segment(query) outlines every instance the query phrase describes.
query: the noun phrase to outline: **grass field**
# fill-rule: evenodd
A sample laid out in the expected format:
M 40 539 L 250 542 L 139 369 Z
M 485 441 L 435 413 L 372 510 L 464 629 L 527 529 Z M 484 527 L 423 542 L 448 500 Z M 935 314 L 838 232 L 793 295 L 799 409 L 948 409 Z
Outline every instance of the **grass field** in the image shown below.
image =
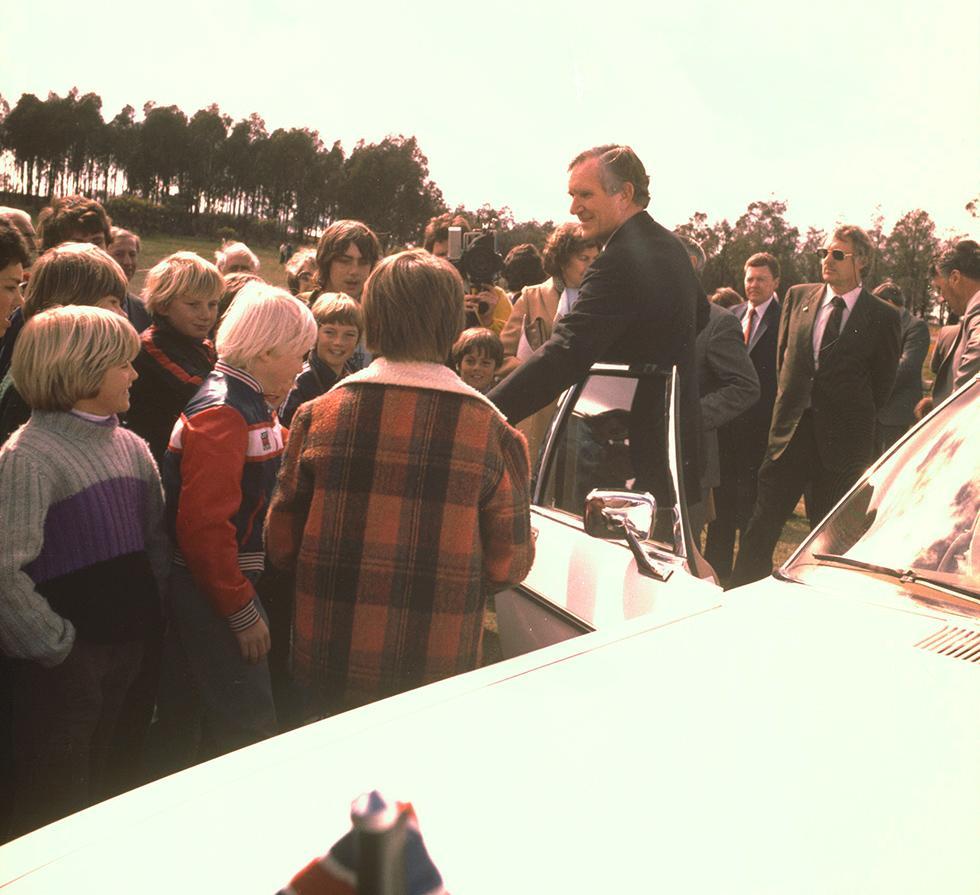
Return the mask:
M 156 235 L 141 238 L 141 254 L 139 260 L 139 269 L 131 284 L 131 289 L 138 294 L 142 287 L 146 272 L 161 259 L 177 251 L 192 251 L 211 261 L 215 260 L 215 252 L 220 246 L 220 241 L 189 236 Z M 286 288 L 285 267 L 279 264 L 278 249 L 273 247 L 260 247 L 250 246 L 259 258 L 261 265 L 259 273 L 265 279 L 274 285 Z

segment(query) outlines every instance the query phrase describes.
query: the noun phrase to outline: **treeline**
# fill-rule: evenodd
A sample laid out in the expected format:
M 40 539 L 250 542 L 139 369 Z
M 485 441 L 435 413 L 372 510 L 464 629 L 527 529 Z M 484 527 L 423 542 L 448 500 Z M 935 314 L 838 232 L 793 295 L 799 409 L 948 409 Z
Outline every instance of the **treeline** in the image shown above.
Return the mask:
M 755 252 L 768 251 L 779 259 L 782 270 L 780 292 L 800 282 L 820 282 L 820 262 L 815 253 L 824 243 L 828 234 L 823 230 L 811 227 L 804 233 L 785 219 L 787 203 L 777 200 L 751 202 L 745 213 L 732 224 L 727 220 L 711 223 L 706 213 L 698 212 L 675 230 L 701 243 L 708 257 L 701 280 L 708 292 L 726 286 L 742 290 L 744 261 Z M 907 212 L 887 234 L 882 228 L 883 220 L 879 217 L 868 226 L 866 222 L 849 222 L 864 226 L 876 248 L 874 261 L 865 276 L 865 284 L 871 289 L 888 278 L 902 287 L 909 309 L 918 316 L 925 316 L 932 312 L 936 297 L 931 288 L 930 265 L 945 243 L 937 236 L 935 224 L 925 210 L 917 209 Z
M 379 233 L 387 249 L 417 243 L 428 218 L 448 210 L 415 137 L 389 136 L 378 143 L 359 142 L 348 155 L 338 140 L 328 146 L 316 131 L 305 128 L 276 129 L 270 134 L 257 113 L 235 122 L 214 104 L 189 116 L 175 106 L 144 105 L 141 121 L 130 105 L 106 123 L 100 96 L 72 89 L 66 96 L 23 94 L 12 108 L 0 97 L 0 155 L 11 161 L 0 188 L 37 209 L 51 196 L 80 192 L 101 199 L 117 223 L 145 233 L 160 232 L 218 237 L 232 236 L 268 243 L 290 238 L 300 242 L 338 218 L 361 219 Z M 676 229 L 701 243 L 708 258 L 702 281 L 709 292 L 723 285 L 741 289 L 744 259 L 759 250 L 775 253 L 783 266 L 782 287 L 820 278 L 816 253 L 827 233 L 811 227 L 804 233 L 787 221 L 785 201 L 754 201 L 738 220 L 713 222 L 701 211 Z M 934 222 L 924 210 L 912 210 L 886 234 L 879 218 L 868 229 L 879 251 L 867 281 L 873 286 L 889 277 L 904 289 L 914 314 L 925 315 L 933 308 L 928 267 L 940 245 Z M 502 251 L 525 241 L 541 246 L 554 223 L 516 220 L 508 207 L 497 209 L 486 204 L 474 211 L 456 207 L 477 225 L 497 227 Z M 976 216 L 975 204 L 966 206 Z
M 317 132 L 306 128 L 277 129 L 269 133 L 262 118 L 254 114 L 235 123 L 214 104 L 189 116 L 177 107 L 145 103 L 141 121 L 129 104 L 106 123 L 99 95 L 72 90 L 64 98 L 50 92 L 45 100 L 25 93 L 11 109 L 0 98 L 0 149 L 9 152 L 14 161 L 14 174 L 7 179 L 6 190 L 37 198 L 80 192 L 110 203 L 115 196 L 137 196 L 146 206 L 137 210 L 146 217 L 185 220 L 202 216 L 273 221 L 282 237 L 291 235 L 300 240 L 335 219 L 347 217 L 365 221 L 394 245 L 414 240 L 428 218 L 447 209 L 440 190 L 429 177 L 427 160 L 414 137 L 390 136 L 378 143 L 359 142 L 348 155 L 338 140 L 328 147 Z

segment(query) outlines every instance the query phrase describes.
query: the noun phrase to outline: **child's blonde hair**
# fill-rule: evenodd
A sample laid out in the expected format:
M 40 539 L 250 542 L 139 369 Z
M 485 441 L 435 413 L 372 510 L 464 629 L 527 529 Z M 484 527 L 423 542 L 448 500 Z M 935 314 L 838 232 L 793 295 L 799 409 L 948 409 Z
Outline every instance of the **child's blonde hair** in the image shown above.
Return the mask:
M 251 362 L 270 349 L 295 348 L 302 351 L 310 349 L 316 341 L 317 325 L 309 308 L 301 301 L 284 290 L 260 281 L 248 282 L 239 292 L 221 320 L 215 339 L 215 348 L 220 359 L 233 366 L 247 370 Z
M 12 353 L 11 372 L 14 384 L 25 402 L 34 410 L 67 411 L 83 400 L 96 397 L 107 370 L 132 361 L 139 351 L 139 337 L 127 318 L 109 310 L 85 305 L 71 305 L 46 310 L 34 315 L 25 325 L 16 342 Z
M 193 252 L 182 251 L 171 254 L 159 262 L 148 272 L 144 288 L 141 294 L 150 314 L 165 314 L 174 297 L 185 296 L 206 301 L 217 300 L 222 296 L 225 286 L 224 278 L 216 266 Z

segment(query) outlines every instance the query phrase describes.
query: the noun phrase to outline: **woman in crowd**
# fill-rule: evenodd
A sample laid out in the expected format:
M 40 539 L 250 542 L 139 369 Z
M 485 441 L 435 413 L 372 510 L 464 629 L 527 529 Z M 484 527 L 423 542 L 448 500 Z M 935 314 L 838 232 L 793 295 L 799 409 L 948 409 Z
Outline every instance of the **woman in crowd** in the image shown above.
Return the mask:
M 294 418 L 285 459 L 267 523 L 266 547 L 271 564 L 297 573 L 290 665 L 297 684 L 308 693 L 307 717 L 328 715 L 474 668 L 479 663 L 486 592 L 523 580 L 534 558 L 529 516 L 529 474 L 525 442 L 487 399 L 463 383 L 444 362 L 464 322 L 463 284 L 452 265 L 417 249 L 385 258 L 372 273 L 362 298 L 367 348 L 378 356 L 368 368 L 346 377 L 325 395 L 300 407 Z
M 106 309 L 125 317 L 124 304 L 127 292 L 127 281 L 121 268 L 104 250 L 89 243 L 63 243 L 47 251 L 38 258 L 32 269 L 22 310 L 26 320 L 47 308 L 59 305 L 89 305 Z M 9 372 L 0 385 L 0 444 L 6 441 L 12 432 L 30 418 L 30 408 L 21 395 Z
M 140 347 L 135 331 L 122 315 L 93 307 L 60 307 L 31 316 L 18 338 L 10 369 L 17 388 L 32 411 L 30 419 L 0 450 L 0 646 L 5 655 L 22 660 L 13 670 L 14 787 L 9 799 L 17 807 L 13 833 L 22 833 L 90 804 L 113 789 L 113 768 L 106 766 L 120 707 L 137 672 L 146 641 L 159 625 L 159 587 L 168 568 L 169 552 L 162 528 L 163 502 L 160 478 L 144 441 L 118 425 L 117 414 L 127 411 L 129 387 L 136 375 L 131 363 Z
M 262 536 L 265 514 L 281 460 L 284 431 L 273 409 L 282 403 L 316 337 L 316 326 L 308 307 L 285 291 L 262 283 L 250 283 L 241 290 L 219 325 L 216 340 L 218 362 L 183 411 L 172 434 L 163 465 L 168 524 L 177 548 L 165 605 L 167 622 L 156 725 L 151 737 L 151 771 L 166 774 L 198 760 L 202 733 L 218 753 L 238 748 L 278 732 L 266 655 L 271 644 L 266 612 L 254 586 L 264 567 Z
M 209 335 L 217 319 L 219 300 L 224 290 L 224 280 L 216 266 L 192 252 L 178 252 L 165 258 L 153 267 L 147 276 L 142 296 L 154 323 L 141 334 L 141 349 L 134 365 L 139 375 L 131 393 L 131 406 L 126 425 L 146 440 L 156 461 L 161 464 L 173 426 L 184 407 L 200 386 L 215 364 L 216 356 Z
M 302 248 L 294 253 L 286 264 L 286 272 L 287 286 L 291 294 L 299 296 L 310 292 L 315 288 L 317 272 L 316 255 L 314 248 Z
M 584 275 L 602 247 L 598 241 L 584 238 L 579 224 L 569 222 L 556 228 L 547 241 L 543 253 L 544 269 L 550 276 L 546 282 L 524 288 L 501 334 L 504 351 L 504 361 L 498 372 L 498 378 L 505 377 L 550 338 L 555 322 L 575 304 Z M 522 422 L 518 427 L 527 437 L 532 464 L 535 459 L 555 408 L 553 403 Z
M 297 408 L 303 403 L 317 397 L 330 389 L 340 378 L 353 371 L 351 359 L 360 341 L 363 328 L 362 315 L 360 305 L 348 296 L 337 293 L 323 293 L 314 301 L 311 311 L 318 327 L 316 344 L 282 407 L 280 414 L 283 425 L 289 426 Z

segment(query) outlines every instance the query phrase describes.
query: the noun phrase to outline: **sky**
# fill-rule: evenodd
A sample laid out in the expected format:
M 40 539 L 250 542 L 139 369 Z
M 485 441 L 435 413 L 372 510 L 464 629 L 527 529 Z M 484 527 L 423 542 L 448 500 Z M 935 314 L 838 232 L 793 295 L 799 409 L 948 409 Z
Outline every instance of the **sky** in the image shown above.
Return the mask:
M 928 210 L 942 235 L 980 233 L 964 205 L 980 193 L 980 8 L 974 0 L 827 2 L 821 3 L 696 0 L 665 6 L 648 0 L 613 4 L 506 0 L 420 5 L 384 0 L 361 4 L 240 2 L 236 5 L 170 0 L 165 4 L 108 5 L 100 18 L 95 7 L 53 0 L 43 4 L 6 4 L 0 27 L 0 92 L 12 106 L 24 92 L 65 94 L 72 86 L 101 95 L 106 121 L 127 104 L 175 104 L 189 115 L 213 102 L 236 120 L 257 111 L 269 128 L 315 128 L 327 146 L 339 139 L 348 153 L 360 139 L 375 143 L 389 134 L 415 135 L 448 204 L 510 206 L 517 219 L 568 220 L 567 164 L 583 148 L 607 142 L 628 143 L 638 152 L 651 178 L 651 214 L 671 228 L 701 210 L 712 221 L 737 218 L 753 200 L 784 199 L 791 223 L 827 229 L 842 221 L 868 226 L 880 212 L 888 229 L 909 209 Z

